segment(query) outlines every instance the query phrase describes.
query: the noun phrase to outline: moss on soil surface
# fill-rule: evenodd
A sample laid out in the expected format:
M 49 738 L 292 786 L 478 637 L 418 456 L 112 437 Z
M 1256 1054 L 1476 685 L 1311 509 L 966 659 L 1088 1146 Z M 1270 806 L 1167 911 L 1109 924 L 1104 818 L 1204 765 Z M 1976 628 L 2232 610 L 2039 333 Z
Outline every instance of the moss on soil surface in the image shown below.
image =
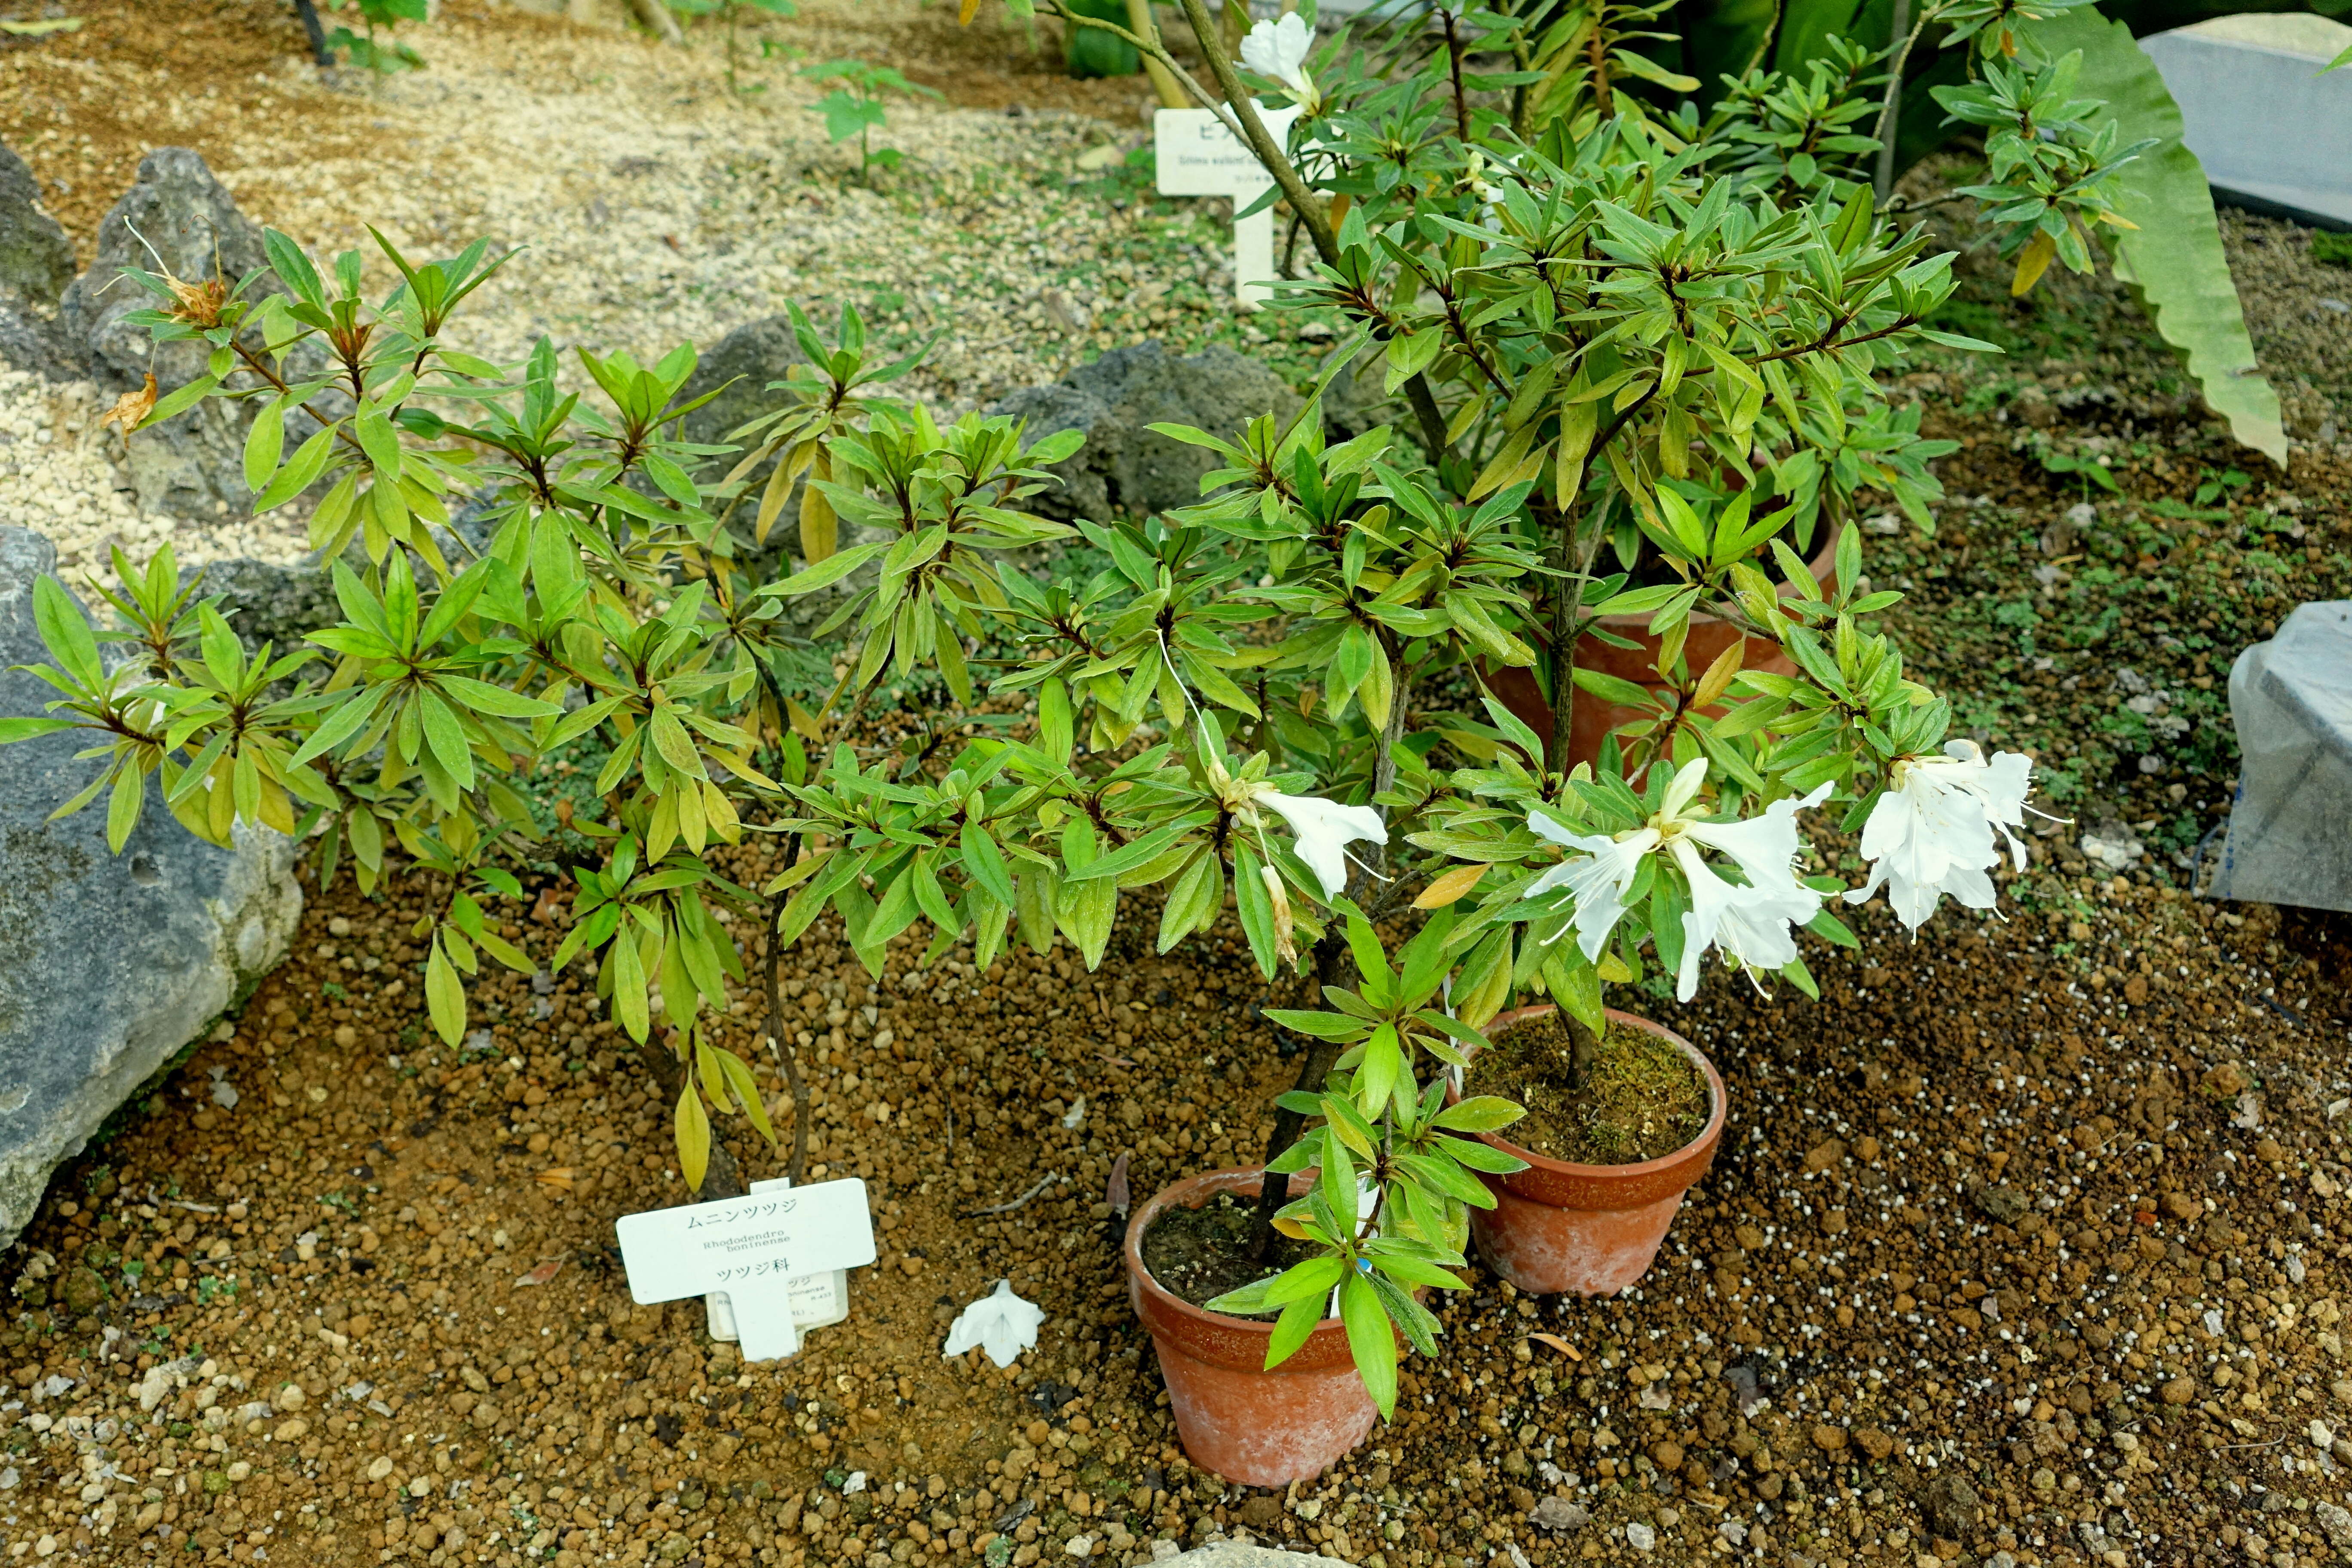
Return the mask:
M 1147 1270 L 1162 1288 L 1192 1305 L 1205 1307 L 1220 1295 L 1278 1273 L 1310 1255 L 1307 1247 L 1286 1237 L 1278 1237 L 1272 1265 L 1259 1263 L 1248 1244 L 1255 1204 L 1222 1192 L 1196 1208 L 1172 1206 L 1159 1215 L 1143 1238 L 1140 1250 Z
M 1592 1053 L 1587 1082 L 1573 1088 L 1572 1028 L 1557 1011 L 1520 1022 L 1493 1038 L 1472 1065 L 1471 1088 L 1477 1092 L 1499 1095 L 1525 1107 L 1528 1115 L 1499 1134 L 1517 1145 L 1558 1161 L 1597 1165 L 1628 1164 L 1662 1157 L 1684 1147 L 1704 1131 L 1711 1109 L 1705 1078 L 1680 1047 L 1654 1034 L 1614 1022 Z

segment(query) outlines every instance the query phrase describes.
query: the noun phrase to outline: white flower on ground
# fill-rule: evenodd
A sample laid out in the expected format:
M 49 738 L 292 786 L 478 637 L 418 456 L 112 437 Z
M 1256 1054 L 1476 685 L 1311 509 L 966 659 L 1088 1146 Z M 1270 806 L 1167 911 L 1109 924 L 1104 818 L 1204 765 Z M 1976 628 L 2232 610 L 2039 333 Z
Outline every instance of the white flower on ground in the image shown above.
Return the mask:
M 1316 874 L 1327 899 L 1339 897 L 1347 882 L 1345 845 L 1359 839 L 1386 845 L 1387 828 L 1379 812 L 1369 806 L 1341 805 L 1321 797 L 1296 796 L 1260 787 L 1252 793 L 1253 804 L 1267 806 L 1281 816 L 1293 831 L 1298 858 Z
M 1760 816 L 1718 824 L 1686 814 L 1705 780 L 1707 763 L 1702 758 L 1684 766 L 1668 783 L 1658 810 L 1645 826 L 1614 837 L 1578 835 L 1532 813 L 1528 824 L 1538 835 L 1580 852 L 1538 878 L 1522 896 L 1536 897 L 1565 885 L 1573 901 L 1580 948 L 1589 961 L 1597 961 L 1612 930 L 1625 910 L 1624 897 L 1646 857 L 1664 848 L 1691 888 L 1691 908 L 1684 916 L 1684 950 L 1677 975 L 1677 999 L 1687 1003 L 1696 993 L 1701 958 L 1711 946 L 1746 970 L 1778 970 L 1799 956 L 1791 926 L 1811 921 L 1820 909 L 1822 897 L 1796 879 L 1793 867 L 1804 846 L 1795 828 L 1795 813 L 1820 805 L 1830 790 L 1826 784 L 1805 797 L 1776 800 Z M 1713 849 L 1733 860 L 1746 879 L 1744 884 L 1728 881 L 1708 864 L 1701 850 Z
M 1013 1294 L 1008 1279 L 999 1279 L 994 1292 L 967 1307 L 951 1323 L 942 1354 L 953 1358 L 978 1345 L 999 1368 L 1010 1367 L 1023 1350 L 1035 1346 L 1038 1328 L 1045 1317 L 1042 1308 Z
M 1241 43 L 1241 64 L 1264 76 L 1281 81 L 1302 104 L 1314 98 L 1314 86 L 1304 66 L 1314 41 L 1313 30 L 1295 11 L 1274 20 L 1259 20 Z
M 1974 742 L 1961 739 L 1946 743 L 1942 754 L 1897 759 L 1889 784 L 1864 824 L 1861 853 L 1873 862 L 1869 882 L 1843 895 L 1849 903 L 1864 903 L 1884 884 L 1897 917 L 1914 932 L 1931 917 L 1945 893 L 1969 909 L 1992 909 L 1998 899 L 1988 871 L 2000 859 L 2004 841 L 2019 871 L 2026 868 L 2026 849 L 2013 830 L 2022 826 L 2032 760 L 2021 753 L 2001 752 L 1988 759 Z

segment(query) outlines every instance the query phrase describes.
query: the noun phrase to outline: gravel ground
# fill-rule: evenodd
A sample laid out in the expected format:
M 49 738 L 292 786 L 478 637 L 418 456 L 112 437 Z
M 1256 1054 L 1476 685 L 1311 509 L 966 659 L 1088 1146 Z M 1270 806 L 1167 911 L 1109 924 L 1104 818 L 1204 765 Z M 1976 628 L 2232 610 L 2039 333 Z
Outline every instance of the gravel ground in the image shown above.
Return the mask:
M 795 955 L 789 989 L 814 1076 L 817 1173 L 864 1176 L 880 1220 L 881 1262 L 853 1283 L 854 1316 L 788 1363 L 748 1368 L 698 1333 L 698 1305 L 632 1306 L 611 1249 L 613 1216 L 678 1196 L 663 1107 L 595 1005 L 590 975 L 488 980 L 463 1053 L 427 1043 L 405 893 L 373 904 L 343 886 L 314 900 L 295 959 L 73 1169 L 12 1259 L 19 1310 L 0 1335 L 1 1541 L 122 1562 L 154 1552 L 324 1563 L 727 1561 L 815 1565 L 975 1560 L 1003 1532 L 1012 1561 L 1148 1561 L 1151 1542 L 1245 1532 L 1389 1567 L 1515 1561 L 2084 1563 L 2335 1561 L 2352 1394 L 2341 1359 L 2345 974 L 2313 962 L 2326 931 L 2041 867 L 2010 889 L 2021 912 L 1912 949 L 1868 918 L 1869 959 L 1820 952 L 1821 1004 L 1767 1004 L 1727 984 L 1669 1016 L 1724 1066 L 1734 1131 L 1642 1288 L 1613 1302 L 1524 1300 L 1490 1279 L 1447 1303 L 1444 1355 L 1410 1365 L 1402 1417 L 1318 1484 L 1252 1494 L 1188 1470 L 1121 1284 L 1105 1183 L 1124 1153 L 1133 1193 L 1247 1158 L 1286 1069 L 1252 1015 L 1263 993 L 1242 953 L 1213 948 L 1182 963 L 1127 952 L 1089 978 L 1063 953 L 915 972 L 902 952 L 876 985 L 821 927 Z M 937 1352 L 949 1316 L 1003 1275 L 1049 1313 L 1037 1350 L 1008 1373 Z M 561 893 L 499 915 L 538 952 L 567 921 Z M 1017 1214 L 971 1218 L 1049 1173 L 1060 1177 Z M 720 1037 L 756 1059 L 742 1004 Z

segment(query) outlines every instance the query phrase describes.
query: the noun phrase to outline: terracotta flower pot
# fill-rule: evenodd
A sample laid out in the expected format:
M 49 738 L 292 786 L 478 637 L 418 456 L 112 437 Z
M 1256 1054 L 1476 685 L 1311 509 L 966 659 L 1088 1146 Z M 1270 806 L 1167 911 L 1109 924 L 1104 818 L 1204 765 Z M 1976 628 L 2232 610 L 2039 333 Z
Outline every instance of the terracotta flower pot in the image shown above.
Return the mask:
M 1709 1119 L 1699 1135 L 1681 1149 L 1661 1158 L 1622 1165 L 1589 1165 L 1553 1160 L 1491 1133 L 1479 1134 L 1486 1143 L 1528 1163 L 1526 1169 L 1506 1175 L 1480 1175 L 1497 1201 L 1496 1209 L 1472 1211 L 1472 1230 L 1489 1266 L 1523 1291 L 1612 1296 L 1634 1284 L 1646 1271 L 1682 1203 L 1684 1193 L 1708 1171 L 1725 1125 L 1726 1088 L 1713 1065 L 1685 1039 L 1655 1023 L 1612 1009 L 1611 1021 L 1655 1035 L 1685 1050 L 1705 1077 L 1711 1100 Z M 1556 1010 L 1549 1004 L 1505 1012 L 1488 1026 L 1491 1033 Z
M 1270 1489 L 1318 1475 L 1366 1438 L 1378 1413 L 1353 1363 L 1342 1322 L 1334 1317 L 1319 1323 L 1301 1348 L 1272 1372 L 1264 1367 L 1273 1324 L 1216 1313 L 1188 1303 L 1154 1282 L 1141 1259 L 1141 1241 L 1157 1216 L 1171 1206 L 1195 1208 L 1223 1192 L 1254 1201 L 1263 1184 L 1263 1171 L 1249 1167 L 1208 1173 L 1177 1182 L 1140 1206 L 1130 1220 L 1124 1248 L 1131 1303 L 1154 1342 L 1184 1450 L 1193 1463 L 1237 1483 Z M 1305 1192 L 1305 1174 L 1292 1178 L 1293 1192 Z
M 1637 645 L 1621 648 L 1592 637 L 1579 639 L 1576 664 L 1659 691 L 1654 668 L 1661 640 L 1648 631 L 1649 614 L 1604 616 L 1598 626 Z M 1578 692 L 1571 718 L 1568 758 L 1548 763 L 1557 771 L 1566 771 L 1579 763 L 1597 763 L 1602 741 L 1612 729 L 1641 717 L 1641 709 L 1605 702 L 1590 692 Z M 1554 716 L 1531 668 L 1495 665 L 1485 669 L 1486 684 L 1507 709 L 1549 745 Z M 1691 616 L 1683 656 L 1692 672 L 1702 671 L 1743 637 L 1735 625 L 1706 614 Z M 1795 664 L 1775 643 L 1750 637 L 1747 669 L 1792 676 Z M 1834 535 L 1810 564 L 1817 581 L 1826 585 L 1834 574 Z M 1528 627 L 1528 638 L 1541 660 L 1548 646 L 1539 628 Z M 1783 584 L 1783 595 L 1795 592 Z

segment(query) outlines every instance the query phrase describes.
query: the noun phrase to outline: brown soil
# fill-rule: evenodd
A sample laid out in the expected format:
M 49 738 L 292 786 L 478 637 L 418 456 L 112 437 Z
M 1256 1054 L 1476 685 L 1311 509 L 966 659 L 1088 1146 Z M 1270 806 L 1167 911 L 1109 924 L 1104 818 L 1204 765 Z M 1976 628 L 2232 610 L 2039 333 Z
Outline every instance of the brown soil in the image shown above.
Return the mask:
M 1523 1105 L 1528 1115 L 1501 1133 L 1513 1143 L 1559 1161 L 1594 1165 L 1628 1164 L 1662 1157 L 1685 1146 L 1705 1129 L 1711 1109 L 1706 1079 L 1680 1048 L 1654 1034 L 1612 1022 L 1603 1040 L 1592 1050 L 1587 1080 L 1580 1088 L 1574 1081 L 1575 1035 L 1557 1010 L 1520 1022 L 1493 1038 L 1472 1065 L 1472 1088 Z
M 1286 1237 L 1277 1239 L 1273 1264 L 1259 1263 L 1249 1244 L 1255 1205 L 1221 1192 L 1197 1208 L 1171 1207 L 1159 1215 L 1143 1237 L 1139 1252 L 1152 1279 L 1167 1290 L 1192 1305 L 1204 1307 L 1220 1296 L 1283 1271 L 1312 1254 L 1308 1247 Z M 1279 1315 L 1272 1312 L 1257 1315 L 1270 1319 Z

